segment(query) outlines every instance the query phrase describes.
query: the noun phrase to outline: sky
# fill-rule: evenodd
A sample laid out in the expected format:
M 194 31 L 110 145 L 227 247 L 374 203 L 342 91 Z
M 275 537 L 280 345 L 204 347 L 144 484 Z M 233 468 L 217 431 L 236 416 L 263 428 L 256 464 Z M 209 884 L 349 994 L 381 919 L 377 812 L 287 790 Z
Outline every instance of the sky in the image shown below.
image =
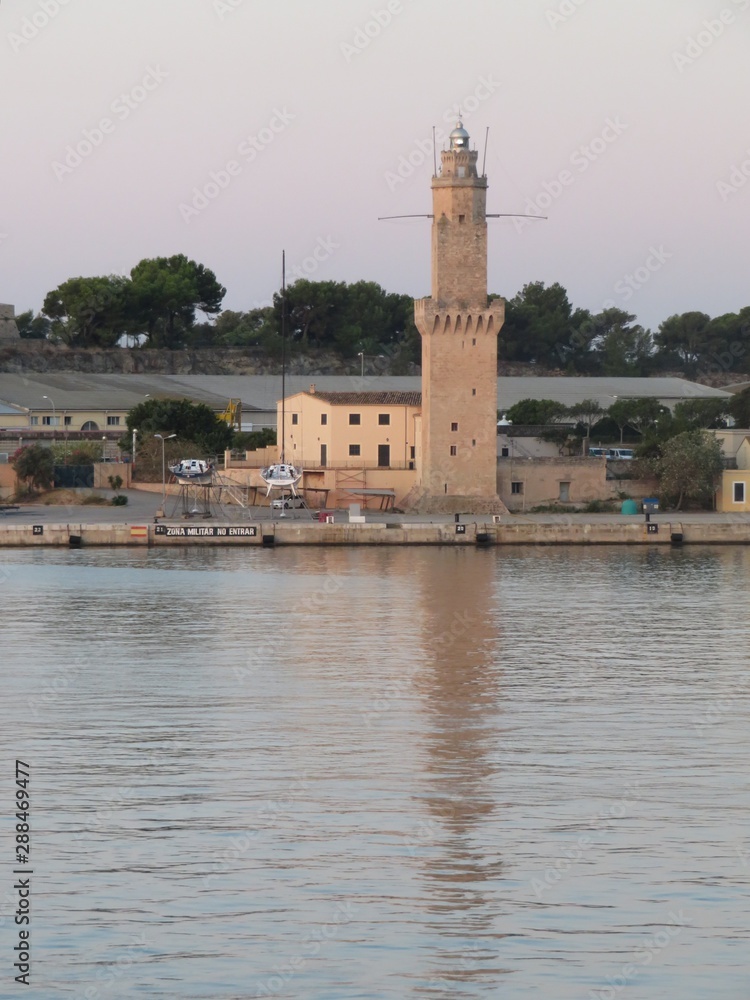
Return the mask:
M 245 311 L 268 303 L 281 282 L 281 254 L 286 251 L 288 280 L 376 281 L 389 291 L 421 297 L 430 289 L 430 220 L 377 221 L 380 216 L 431 212 L 432 129 L 442 144 L 459 110 L 489 177 L 488 211 L 547 215 L 547 221 L 491 220 L 488 290 L 510 298 L 531 281 L 561 282 L 574 305 L 597 312 L 609 303 L 628 310 L 653 330 L 670 315 L 695 309 L 718 315 L 749 305 L 748 252 L 750 222 L 750 0 L 466 0 L 0 0 L 0 114 L 3 136 L 0 176 L 0 301 L 39 311 L 46 293 L 70 277 L 127 273 L 142 258 L 182 253 L 212 269 L 227 291 L 223 307 Z

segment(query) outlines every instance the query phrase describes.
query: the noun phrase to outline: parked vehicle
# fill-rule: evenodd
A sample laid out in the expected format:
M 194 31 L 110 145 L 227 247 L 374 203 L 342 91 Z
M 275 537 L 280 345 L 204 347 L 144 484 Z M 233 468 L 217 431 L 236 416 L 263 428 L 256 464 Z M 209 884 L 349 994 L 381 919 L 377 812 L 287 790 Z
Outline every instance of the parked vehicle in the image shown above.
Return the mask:
M 609 449 L 607 453 L 607 458 L 610 460 L 634 460 L 634 453 L 633 449 L 625 448 L 615 448 L 613 449 Z
M 608 457 L 608 449 L 600 447 L 590 447 L 587 454 L 591 457 Z
M 304 498 L 300 496 L 287 496 L 274 499 L 271 504 L 272 509 L 304 509 L 306 505 Z

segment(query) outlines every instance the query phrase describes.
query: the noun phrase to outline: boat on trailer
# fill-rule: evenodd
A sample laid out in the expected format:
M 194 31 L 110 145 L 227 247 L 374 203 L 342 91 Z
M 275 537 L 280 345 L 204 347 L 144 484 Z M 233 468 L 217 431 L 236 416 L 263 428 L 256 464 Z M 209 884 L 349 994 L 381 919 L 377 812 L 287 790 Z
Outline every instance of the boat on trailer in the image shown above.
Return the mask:
M 297 495 L 296 486 L 302 477 L 302 472 L 292 464 L 282 461 L 262 469 L 259 475 L 268 488 L 265 496 L 269 496 L 272 489 L 290 490 L 293 497 Z
M 177 465 L 169 467 L 171 472 L 175 477 L 178 483 L 182 485 L 211 485 L 213 478 L 214 467 L 204 460 L 196 459 L 183 459 Z

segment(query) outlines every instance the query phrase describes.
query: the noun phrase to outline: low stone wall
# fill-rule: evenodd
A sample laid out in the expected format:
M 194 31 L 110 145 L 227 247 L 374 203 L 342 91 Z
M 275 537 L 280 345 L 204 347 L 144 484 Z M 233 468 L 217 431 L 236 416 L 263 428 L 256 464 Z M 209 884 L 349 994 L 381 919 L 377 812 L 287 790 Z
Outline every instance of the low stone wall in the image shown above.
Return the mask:
M 297 523 L 275 521 L 252 524 L 211 524 L 201 521 L 183 523 L 95 524 L 72 523 L 43 525 L 0 523 L 0 547 L 57 546 L 85 546 L 266 545 L 500 545 L 671 545 L 675 534 L 686 544 L 750 544 L 750 521 L 730 523 L 714 521 L 682 523 L 678 520 L 653 520 L 649 526 L 641 517 L 621 521 L 565 522 L 543 522 L 521 521 L 507 515 L 499 523 L 487 522 L 425 524 L 376 522 L 355 525 L 341 519 L 329 524 L 315 522 Z

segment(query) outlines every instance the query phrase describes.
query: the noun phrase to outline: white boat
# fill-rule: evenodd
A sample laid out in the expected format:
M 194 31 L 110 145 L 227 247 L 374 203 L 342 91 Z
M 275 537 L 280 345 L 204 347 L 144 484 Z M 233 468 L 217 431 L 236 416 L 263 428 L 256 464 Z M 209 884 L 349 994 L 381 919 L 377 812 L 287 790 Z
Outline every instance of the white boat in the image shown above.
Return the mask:
M 268 487 L 266 495 L 267 497 L 273 489 L 281 489 L 290 490 L 293 496 L 296 496 L 296 485 L 302 477 L 302 472 L 291 464 L 283 461 L 260 470 L 260 476 L 263 481 Z
M 204 460 L 192 459 L 183 459 L 177 465 L 169 467 L 170 471 L 181 485 L 210 485 L 213 479 L 213 466 Z

